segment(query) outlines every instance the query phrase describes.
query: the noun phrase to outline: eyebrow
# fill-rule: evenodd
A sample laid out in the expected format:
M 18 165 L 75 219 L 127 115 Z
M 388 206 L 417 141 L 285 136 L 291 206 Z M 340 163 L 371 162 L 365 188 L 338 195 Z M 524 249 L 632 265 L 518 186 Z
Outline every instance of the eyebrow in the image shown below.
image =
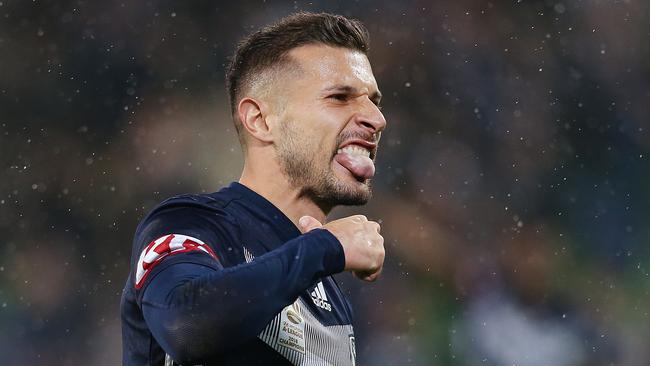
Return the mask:
M 355 94 L 359 92 L 357 88 L 347 85 L 335 85 L 324 89 L 325 92 L 338 91 L 346 93 Z M 378 105 L 382 97 L 382 93 L 378 90 L 371 95 L 370 94 L 370 99 L 374 101 L 375 101 Z

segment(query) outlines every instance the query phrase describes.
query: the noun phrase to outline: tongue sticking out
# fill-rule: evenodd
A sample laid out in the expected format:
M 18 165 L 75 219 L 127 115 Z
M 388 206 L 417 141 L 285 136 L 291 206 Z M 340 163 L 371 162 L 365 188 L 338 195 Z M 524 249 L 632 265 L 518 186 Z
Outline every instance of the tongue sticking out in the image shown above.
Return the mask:
M 375 167 L 373 161 L 368 157 L 361 155 L 354 154 L 350 154 L 343 152 L 335 155 L 335 160 L 341 165 L 347 169 L 359 180 L 364 180 L 370 178 L 374 175 L 375 171 Z

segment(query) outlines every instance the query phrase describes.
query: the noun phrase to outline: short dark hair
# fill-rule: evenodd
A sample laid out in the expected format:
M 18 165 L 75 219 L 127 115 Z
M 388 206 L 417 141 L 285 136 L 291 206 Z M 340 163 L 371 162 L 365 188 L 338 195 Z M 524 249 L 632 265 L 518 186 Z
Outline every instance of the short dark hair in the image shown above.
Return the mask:
M 274 67 L 279 66 L 289 61 L 287 53 L 297 47 L 310 44 L 322 44 L 330 46 L 347 48 L 367 54 L 369 46 L 369 37 L 367 29 L 360 21 L 333 14 L 300 12 L 286 17 L 244 38 L 239 43 L 228 67 L 226 75 L 226 80 L 231 110 L 240 141 L 244 142 L 240 124 L 237 117 L 237 105 L 242 93 L 249 87 L 248 83 L 253 75 Z

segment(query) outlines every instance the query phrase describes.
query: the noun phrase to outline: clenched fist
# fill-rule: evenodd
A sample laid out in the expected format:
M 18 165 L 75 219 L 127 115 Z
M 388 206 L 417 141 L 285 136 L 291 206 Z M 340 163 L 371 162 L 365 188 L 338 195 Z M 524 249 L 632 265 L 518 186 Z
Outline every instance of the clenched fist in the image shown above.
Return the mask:
M 338 239 L 343 248 L 345 256 L 345 270 L 351 271 L 359 278 L 366 281 L 372 281 L 376 280 L 380 273 L 382 268 L 385 255 L 384 244 L 384 240 L 380 233 L 380 226 L 377 222 L 369 221 L 364 215 L 355 215 L 330 222 L 324 225 L 314 218 L 310 216 L 304 216 L 300 218 L 299 223 L 301 229 L 304 233 L 317 228 L 327 229 Z

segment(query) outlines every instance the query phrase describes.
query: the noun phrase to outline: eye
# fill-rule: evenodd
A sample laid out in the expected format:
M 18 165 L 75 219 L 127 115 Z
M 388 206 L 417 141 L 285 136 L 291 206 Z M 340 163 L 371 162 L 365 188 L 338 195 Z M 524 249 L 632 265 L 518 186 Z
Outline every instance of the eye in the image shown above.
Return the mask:
M 340 101 L 347 101 L 348 99 L 348 95 L 346 94 L 339 93 L 337 94 L 333 94 L 328 97 L 329 98 L 334 99 Z

